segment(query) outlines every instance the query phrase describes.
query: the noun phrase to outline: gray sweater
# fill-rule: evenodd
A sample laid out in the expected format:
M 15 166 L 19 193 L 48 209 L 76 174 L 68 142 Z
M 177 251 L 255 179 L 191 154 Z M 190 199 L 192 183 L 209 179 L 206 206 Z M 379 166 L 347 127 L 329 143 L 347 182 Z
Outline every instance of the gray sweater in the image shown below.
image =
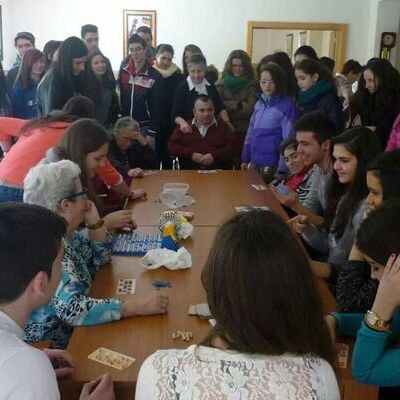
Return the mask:
M 311 181 L 310 188 L 302 204 L 311 209 L 315 213 L 319 215 L 323 214 L 326 208 L 326 188 L 328 181 L 331 176 L 331 172 L 325 173 L 320 167 L 315 164 L 312 169 Z
M 362 200 L 357 208 L 352 218 L 348 223 L 341 237 L 337 239 L 332 232 L 328 232 L 324 229 L 318 228 L 313 226 L 306 230 L 302 235 L 305 241 L 312 247 L 321 252 L 329 252 L 328 260 L 327 261 L 332 264 L 341 264 L 348 260 L 350 252 L 355 240 L 356 234 L 360 225 L 364 219 L 369 206 Z

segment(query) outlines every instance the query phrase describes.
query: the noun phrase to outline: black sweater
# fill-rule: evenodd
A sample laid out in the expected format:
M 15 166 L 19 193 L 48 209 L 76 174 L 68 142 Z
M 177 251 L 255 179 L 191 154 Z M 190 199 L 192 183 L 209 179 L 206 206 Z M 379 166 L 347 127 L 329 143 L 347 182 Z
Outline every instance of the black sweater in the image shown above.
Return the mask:
M 173 119 L 180 117 L 186 120 L 189 120 L 193 118 L 193 113 L 194 103 L 197 97 L 199 97 L 198 93 L 196 92 L 194 88 L 190 91 L 189 86 L 186 80 L 180 83 L 176 90 L 175 95 L 174 104 L 172 113 Z M 219 116 L 221 110 L 226 109 L 223 103 L 215 86 L 211 85 L 206 87 L 208 96 L 212 99 L 215 109 L 215 117 Z

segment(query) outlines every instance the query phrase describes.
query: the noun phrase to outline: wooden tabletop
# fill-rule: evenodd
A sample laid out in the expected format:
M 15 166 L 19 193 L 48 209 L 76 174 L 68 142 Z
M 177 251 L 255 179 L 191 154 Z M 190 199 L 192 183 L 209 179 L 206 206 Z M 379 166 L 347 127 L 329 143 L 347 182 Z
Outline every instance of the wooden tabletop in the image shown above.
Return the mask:
M 152 225 L 157 225 L 157 218 L 164 211 L 170 209 L 159 201 L 159 197 L 165 183 L 187 183 L 190 187 L 188 193 L 196 201 L 192 206 L 180 208 L 180 210 L 194 212 L 193 225 L 198 226 L 217 226 L 234 214 L 236 206 L 250 205 L 255 206 L 267 206 L 275 212 L 285 218 L 286 216 L 282 208 L 270 191 L 258 191 L 250 185 L 255 184 L 263 184 L 262 178 L 254 171 L 243 172 L 239 171 L 218 171 L 214 173 L 201 173 L 187 170 L 173 171 L 160 171 L 156 173 L 139 179 L 134 179 L 133 188 L 143 188 L 147 193 L 147 201 L 134 201 L 130 205 L 134 212 L 134 218 L 139 226 Z
M 219 225 L 235 212 L 233 207 L 241 205 L 266 205 L 284 218 L 288 217 L 270 192 L 266 191 L 256 191 L 250 185 L 263 183 L 255 172 L 221 171 L 214 174 L 200 174 L 196 171 L 162 171 L 135 181 L 135 187 L 143 187 L 148 193 L 147 201 L 134 202 L 133 206 L 139 231 L 156 232 L 158 215 L 167 209 L 157 201 L 163 185 L 169 182 L 184 182 L 190 185 L 189 194 L 196 199 L 195 205 L 181 209 L 196 213 L 192 222 L 195 227 L 193 236 L 180 244 L 187 248 L 192 255 L 193 267 L 187 270 L 173 271 L 162 268 L 151 271 L 144 270 L 139 263 L 140 257 L 113 257 L 112 264 L 105 266 L 98 272 L 91 291 L 93 297 L 117 297 L 116 290 L 118 280 L 122 278 L 136 278 L 136 292 L 154 290 L 151 283 L 155 279 L 166 280 L 172 282 L 172 289 L 166 289 L 170 296 L 170 305 L 167 315 L 137 317 L 102 325 L 75 328 L 68 350 L 72 355 L 78 367 L 73 379 L 76 383 L 88 381 L 104 373 L 110 373 L 116 384 L 117 392 L 124 393 L 120 398 L 131 398 L 141 364 L 151 354 L 158 349 L 173 348 L 184 348 L 193 343 L 199 343 L 210 330 L 209 321 L 188 315 L 188 309 L 191 304 L 206 302 L 206 296 L 201 284 L 200 275 L 214 237 Z M 351 377 L 349 357 L 348 369 L 338 371 L 341 392 L 344 399 L 359 399 L 372 400 L 377 399 L 377 388 L 356 384 Z M 124 371 L 120 371 L 89 360 L 88 355 L 99 347 L 105 347 L 136 358 L 136 362 Z M 321 296 L 326 314 L 336 308 L 336 302 L 324 281 L 316 279 L 317 288 Z M 185 342 L 180 339 L 172 340 L 172 333 L 178 330 L 194 332 L 193 341 Z
M 172 271 L 162 268 L 151 271 L 144 270 L 139 263 L 140 257 L 114 257 L 111 265 L 106 266 L 97 274 L 91 294 L 96 297 L 116 297 L 116 289 L 118 280 L 122 278 L 136 278 L 136 289 L 138 293 L 154 289 L 150 282 L 157 279 L 171 281 L 172 289 L 164 289 L 170 294 L 170 304 L 168 313 L 164 315 L 137 317 L 115 322 L 109 324 L 75 329 L 69 348 L 78 366 L 74 379 L 81 381 L 86 381 L 106 372 L 111 373 L 115 381 L 133 384 L 136 380 L 139 369 L 145 358 L 157 350 L 164 348 L 186 348 L 189 344 L 198 342 L 205 337 L 211 326 L 207 320 L 203 320 L 197 317 L 187 315 L 190 304 L 206 303 L 206 296 L 200 281 L 200 275 L 207 256 L 207 251 L 210 247 L 217 229 L 216 227 L 196 227 L 192 238 L 182 243 L 191 253 L 193 265 L 191 269 Z M 86 356 L 99 347 L 105 347 L 134 357 L 137 361 L 130 367 L 123 371 L 119 371 L 89 360 Z M 194 332 L 193 342 L 186 342 L 172 339 L 172 333 L 178 330 Z M 156 227 L 145 227 L 139 229 L 149 232 L 155 231 Z

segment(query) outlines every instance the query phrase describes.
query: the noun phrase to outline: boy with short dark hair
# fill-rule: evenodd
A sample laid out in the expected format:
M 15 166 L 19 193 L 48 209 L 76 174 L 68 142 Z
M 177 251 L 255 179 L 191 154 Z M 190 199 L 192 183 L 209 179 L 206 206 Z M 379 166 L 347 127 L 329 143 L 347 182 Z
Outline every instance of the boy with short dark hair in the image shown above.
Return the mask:
M 22 59 L 26 52 L 30 49 L 35 47 L 35 38 L 33 34 L 29 32 L 18 32 L 14 39 L 14 45 L 16 49 L 17 53 L 17 58 L 12 68 L 8 71 L 6 79 L 8 90 L 10 90 L 14 84 L 21 64 Z
M 87 47 L 89 52 L 93 50 L 98 49 L 99 41 L 98 27 L 95 25 L 90 24 L 86 24 L 81 27 L 81 37 L 82 39 L 85 43 Z
M 0 398 L 9 400 L 34 399 L 58 400 L 60 397 L 56 378 L 67 377 L 74 372 L 75 366 L 70 355 L 62 350 L 50 350 L 40 351 L 22 341 L 23 330 L 30 314 L 37 308 L 49 302 L 58 286 L 61 275 L 61 262 L 64 252 L 63 238 L 66 233 L 66 220 L 51 211 L 41 207 L 22 203 L 2 203 L 0 207 L 0 375 L 1 389 Z M 105 375 L 84 385 L 80 400 L 115 400 L 112 381 L 109 375 Z
M 141 132 L 149 137 L 147 140 L 155 149 L 155 138 L 160 134 L 163 101 L 162 78 L 160 73 L 152 67 L 146 56 L 146 41 L 139 34 L 134 34 L 129 39 L 129 54 L 121 63 L 118 80 L 120 89 L 122 116 L 129 116 L 133 118 L 140 124 Z
M 273 188 L 272 189 L 280 202 L 291 209 L 298 214 L 306 215 L 313 224 L 320 226 L 323 222 L 322 215 L 326 207 L 326 185 L 333 171 L 333 164 L 331 158 L 331 138 L 337 134 L 335 125 L 327 116 L 318 111 L 303 115 L 294 125 L 294 130 L 296 134 L 296 139 L 298 143 L 297 151 L 303 157 L 304 165 L 313 165 L 310 190 L 302 203 L 300 203 L 295 192 L 290 192 L 289 195 L 284 195 Z

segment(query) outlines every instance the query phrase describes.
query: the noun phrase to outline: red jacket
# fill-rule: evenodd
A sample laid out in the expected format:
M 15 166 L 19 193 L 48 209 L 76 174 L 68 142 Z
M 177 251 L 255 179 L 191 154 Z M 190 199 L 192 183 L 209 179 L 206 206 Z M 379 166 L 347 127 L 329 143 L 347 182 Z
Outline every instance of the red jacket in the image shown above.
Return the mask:
M 217 123 L 210 126 L 204 138 L 200 133 L 196 125 L 191 125 L 192 129 L 192 133 L 183 133 L 178 126 L 174 129 L 168 143 L 168 152 L 171 156 L 179 158 L 180 167 L 183 169 L 200 169 L 205 167 L 195 162 L 191 158 L 193 153 L 210 154 L 214 157 L 214 163 L 206 168 L 209 169 L 232 169 L 232 160 L 235 149 L 234 138 L 232 132 L 227 124 L 222 119 L 218 118 Z

